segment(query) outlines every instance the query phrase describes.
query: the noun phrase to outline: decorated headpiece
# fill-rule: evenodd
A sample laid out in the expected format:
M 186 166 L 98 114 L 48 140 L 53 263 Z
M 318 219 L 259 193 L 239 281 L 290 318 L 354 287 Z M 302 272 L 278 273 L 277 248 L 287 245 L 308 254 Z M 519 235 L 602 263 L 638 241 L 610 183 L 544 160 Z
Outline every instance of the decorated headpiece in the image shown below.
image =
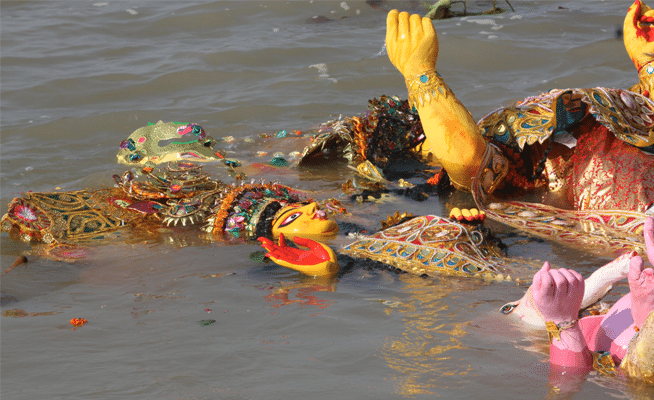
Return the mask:
M 168 225 L 180 223 L 184 224 L 201 222 L 207 214 L 213 201 L 212 195 L 227 185 L 219 181 L 211 180 L 207 174 L 202 172 L 201 167 L 188 163 L 176 163 L 161 171 L 154 171 L 153 166 L 149 164 L 141 170 L 148 180 L 137 180 L 137 175 L 129 170 L 121 176 L 115 175 L 116 188 L 58 192 L 28 192 L 12 200 L 7 213 L 3 216 L 1 224 L 3 231 L 17 233 L 23 241 L 54 243 L 77 243 L 96 238 L 136 221 L 141 225 L 149 221 L 157 225 L 161 223 L 160 219 Z
M 164 123 L 160 121 L 155 124 L 151 123 L 135 131 L 125 140 L 121 142 L 117 157 L 118 163 L 130 165 L 143 165 L 149 161 L 156 164 L 174 161 L 188 161 L 193 162 L 218 160 L 224 158 L 224 151 L 215 148 L 216 142 L 211 136 L 207 136 L 205 132 L 198 124 L 173 122 Z
M 204 230 L 220 237 L 225 233 L 238 237 L 251 238 L 261 236 L 270 236 L 275 215 L 284 205 L 301 202 L 298 196 L 289 187 L 273 183 L 230 185 L 212 179 L 197 165 L 190 163 L 172 163 L 156 170 L 149 163 L 140 171 L 147 179 L 140 179 L 134 172 L 128 171 L 121 176 L 115 174 L 116 188 L 62 192 L 28 192 L 12 200 L 7 213 L 2 217 L 1 224 L 2 230 L 18 236 L 24 241 L 57 244 L 75 244 L 99 238 L 126 225 L 159 227 L 162 223 L 169 226 L 183 226 L 206 223 Z
M 274 183 L 258 184 L 252 183 L 239 186 L 228 186 L 221 191 L 215 202 L 216 206 L 212 210 L 212 215 L 207 220 L 204 230 L 215 235 L 227 233 L 237 237 L 244 237 L 248 239 L 260 237 L 270 237 L 272 232 L 272 224 L 277 213 L 280 209 L 289 204 L 301 202 L 299 196 L 288 187 Z
M 152 166 L 148 164 L 143 170 L 149 180 L 145 182 L 137 182 L 129 171 L 121 177 L 113 176 L 117 183 L 127 193 L 141 201 L 129 206 L 145 213 L 155 212 L 166 225 L 181 225 L 205 223 L 203 230 L 217 236 L 225 234 L 250 239 L 262 236 L 271 236 L 272 222 L 277 211 L 287 204 L 300 202 L 300 198 L 291 188 L 275 183 L 246 183 L 228 185 L 222 182 L 210 179 L 208 174 L 203 173 L 200 166 L 190 163 L 175 163 L 167 166 L 167 170 L 162 174 L 156 174 Z

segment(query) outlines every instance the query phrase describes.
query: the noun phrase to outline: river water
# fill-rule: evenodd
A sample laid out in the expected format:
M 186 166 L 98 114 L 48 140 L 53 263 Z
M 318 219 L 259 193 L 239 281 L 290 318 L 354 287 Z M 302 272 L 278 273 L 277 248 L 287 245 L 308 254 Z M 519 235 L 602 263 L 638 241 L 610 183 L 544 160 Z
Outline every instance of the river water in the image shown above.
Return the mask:
M 247 257 L 259 248 L 254 245 L 225 245 L 201 240 L 194 229 L 174 229 L 148 240 L 115 240 L 93 248 L 86 259 L 71 264 L 28 255 L 29 262 L 2 276 L 1 363 L 1 392 L 3 399 L 340 399 L 459 398 L 518 399 L 561 398 L 653 398 L 654 390 L 593 373 L 582 379 L 549 380 L 546 345 L 541 332 L 523 332 L 501 320 L 496 311 L 505 302 L 520 298 L 526 287 L 510 283 L 494 284 L 455 278 L 428 279 L 355 269 L 337 281 L 315 281 L 281 267 L 258 264 Z M 72 190 L 113 185 L 112 175 L 126 170 L 115 158 L 120 141 L 149 121 L 190 121 L 199 123 L 235 157 L 257 162 L 256 151 L 291 153 L 307 144 L 307 137 L 261 140 L 257 134 L 289 130 L 308 130 L 334 117 L 364 113 L 368 99 L 385 94 L 407 96 L 403 79 L 381 52 L 384 39 L 386 11 L 392 7 L 424 13 L 417 2 L 377 2 L 376 8 L 364 2 L 236 2 L 127 0 L 11 1 L 1 3 L 1 204 L 25 191 Z M 553 88 L 602 86 L 626 88 L 637 82 L 637 74 L 617 36 L 630 0 L 510 1 L 516 12 L 435 22 L 440 39 L 439 72 L 476 119 L 509 102 Z M 585 275 L 608 259 L 517 236 L 508 250 L 511 255 L 551 261 L 554 265 L 574 267 Z M 326 169 L 290 169 L 268 177 L 325 196 L 338 196 L 340 185 L 352 175 L 344 163 Z M 424 203 L 393 197 L 360 205 L 344 203 L 372 223 L 397 210 L 419 214 L 446 214 L 447 199 L 433 198 Z M 3 271 L 30 247 L 0 235 Z M 67 321 L 78 316 L 89 323 L 75 330 Z M 468 2 L 470 9 L 489 9 L 490 2 Z M 612 300 L 628 290 L 625 283 L 613 288 Z M 204 168 L 219 178 L 224 172 L 218 164 Z M 340 236 L 332 243 L 335 248 L 350 241 Z M 207 327 L 197 323 L 208 319 L 217 321 Z M 22 310 L 29 316 L 16 319 L 17 310 Z M 511 232 L 491 223 L 500 232 Z

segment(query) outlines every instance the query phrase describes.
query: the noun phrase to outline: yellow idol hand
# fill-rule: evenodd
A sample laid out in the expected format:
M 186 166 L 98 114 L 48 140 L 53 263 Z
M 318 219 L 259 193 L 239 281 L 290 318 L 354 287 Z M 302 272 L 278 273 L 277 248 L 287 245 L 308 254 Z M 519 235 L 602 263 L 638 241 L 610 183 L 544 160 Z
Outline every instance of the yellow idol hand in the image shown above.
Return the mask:
M 387 17 L 387 23 L 386 46 L 390 61 L 405 77 L 416 75 L 435 69 L 439 49 L 438 39 L 431 20 L 416 14 L 410 16 L 407 12 L 400 13 L 396 10 L 391 10 Z

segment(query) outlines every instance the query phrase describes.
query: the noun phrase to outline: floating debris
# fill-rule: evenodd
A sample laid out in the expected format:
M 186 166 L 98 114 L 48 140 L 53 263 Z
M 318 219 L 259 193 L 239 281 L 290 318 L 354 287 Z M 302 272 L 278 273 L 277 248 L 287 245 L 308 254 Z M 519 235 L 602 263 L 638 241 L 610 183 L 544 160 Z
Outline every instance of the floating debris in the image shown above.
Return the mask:
M 465 16 L 488 15 L 500 14 L 506 12 L 506 10 L 496 6 L 497 0 L 492 0 L 492 7 L 488 10 L 480 12 L 468 12 L 466 0 L 455 1 L 449 0 L 438 0 L 433 5 L 428 6 L 429 10 L 424 16 L 433 20 L 438 20 Z M 463 3 L 463 12 L 451 10 L 452 6 L 452 3 Z M 508 0 L 504 0 L 514 13 L 516 11 L 509 2 Z
M 275 156 L 270 162 L 271 165 L 277 167 L 284 167 L 289 165 L 289 162 L 284 159 L 284 158 L 280 156 Z
M 231 272 L 233 273 L 223 273 L 213 274 L 203 275 L 199 277 L 201 278 L 219 278 L 224 276 L 235 275 L 237 274 L 235 273 Z
M 5 274 L 10 272 L 13 269 L 19 265 L 25 263 L 29 262 L 28 261 L 27 257 L 23 256 L 20 256 L 11 266 L 4 271 Z
M 78 326 L 82 326 L 88 322 L 86 319 L 82 318 L 74 318 L 69 321 L 71 325 L 78 327 Z
M 50 315 L 54 315 L 62 313 L 61 311 L 40 312 L 34 313 L 30 313 L 20 309 L 9 309 L 11 310 L 6 310 L 2 312 L 2 316 L 5 317 L 20 318 L 24 317 L 45 316 Z
M 264 251 L 255 251 L 257 252 L 250 253 L 249 258 L 253 261 L 260 263 L 266 263 L 271 260 L 269 260 L 265 255 L 268 253 Z

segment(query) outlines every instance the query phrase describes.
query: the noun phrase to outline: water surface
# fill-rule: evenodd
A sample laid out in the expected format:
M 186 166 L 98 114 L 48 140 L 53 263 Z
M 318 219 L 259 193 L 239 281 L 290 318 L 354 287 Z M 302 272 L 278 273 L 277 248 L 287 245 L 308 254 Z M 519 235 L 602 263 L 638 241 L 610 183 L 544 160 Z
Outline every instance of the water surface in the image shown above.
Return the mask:
M 146 241 L 118 238 L 94 249 L 87 259 L 71 264 L 36 257 L 2 277 L 3 310 L 20 309 L 38 316 L 19 318 L 1 317 L 2 396 L 8 399 L 153 399 L 318 399 L 471 398 L 523 399 L 553 397 L 584 399 L 607 398 L 651 398 L 654 393 L 622 381 L 592 374 L 578 382 L 548 383 L 547 354 L 542 339 L 534 340 L 498 319 L 496 311 L 504 302 L 521 297 L 525 287 L 448 278 L 430 280 L 356 269 L 336 282 L 315 281 L 280 267 L 258 264 L 247 259 L 257 246 L 217 244 L 200 238 L 195 230 L 178 228 Z M 115 158 L 119 142 L 149 121 L 194 121 L 219 140 L 232 136 L 222 147 L 246 161 L 269 161 L 255 153 L 300 150 L 308 138 L 258 140 L 248 144 L 242 139 L 285 129 L 305 131 L 338 116 L 364 113 L 367 101 L 382 94 L 407 95 L 402 77 L 380 52 L 384 39 L 387 4 L 378 9 L 363 2 L 328 2 L 78 1 L 2 1 L 0 200 L 4 204 L 23 191 L 72 190 L 112 185 L 111 175 L 125 171 Z M 602 86 L 626 88 L 637 82 L 637 74 L 616 34 L 630 1 L 510 1 L 516 12 L 435 22 L 440 41 L 438 70 L 476 119 L 509 102 L 553 88 Z M 509 253 L 544 260 L 588 274 L 607 259 L 540 242 L 523 243 L 517 238 Z M 343 163 L 328 169 L 295 169 L 270 178 L 333 197 L 351 173 Z M 373 223 L 396 211 L 445 214 L 447 199 L 433 198 L 423 203 L 393 197 L 380 202 L 347 206 Z M 0 239 L 3 270 L 30 247 L 1 234 Z M 78 316 L 90 322 L 74 330 L 68 321 Z M 226 176 L 218 164 L 205 168 L 217 177 Z M 614 289 L 613 299 L 628 289 L 624 283 Z M 417 6 L 410 2 L 394 3 L 407 11 Z M 200 326 L 198 320 L 215 319 L 211 326 Z M 335 248 L 349 241 L 346 237 L 334 241 Z M 489 2 L 478 2 L 477 9 L 489 8 Z

